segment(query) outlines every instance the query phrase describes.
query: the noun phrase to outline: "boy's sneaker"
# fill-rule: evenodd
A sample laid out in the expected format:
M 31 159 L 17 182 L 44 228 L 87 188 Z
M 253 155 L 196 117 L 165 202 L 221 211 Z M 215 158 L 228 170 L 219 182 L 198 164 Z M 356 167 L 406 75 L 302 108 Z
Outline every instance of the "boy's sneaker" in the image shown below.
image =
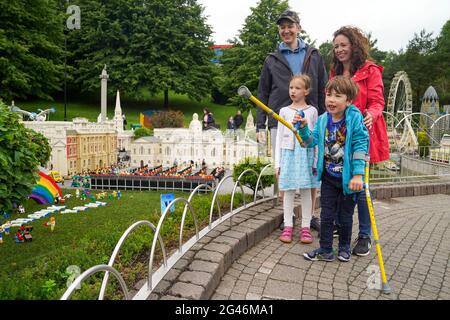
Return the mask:
M 371 245 L 371 239 L 366 237 L 359 237 L 356 239 L 356 243 L 352 251 L 352 254 L 359 256 L 366 256 L 370 253 Z
M 339 237 L 339 225 L 334 224 L 336 225 L 334 225 L 333 234 L 333 238 L 335 238 Z
M 335 256 L 334 256 L 333 252 L 327 253 L 323 252 L 321 248 L 319 248 L 309 252 L 305 252 L 303 255 L 306 260 L 313 261 L 322 261 L 331 262 L 335 260 Z
M 343 262 L 348 262 L 350 259 L 350 253 L 346 251 L 339 251 L 338 255 L 338 259 Z
M 290 243 L 292 242 L 293 228 L 294 227 L 285 227 L 280 237 L 279 236 L 279 240 L 285 243 Z

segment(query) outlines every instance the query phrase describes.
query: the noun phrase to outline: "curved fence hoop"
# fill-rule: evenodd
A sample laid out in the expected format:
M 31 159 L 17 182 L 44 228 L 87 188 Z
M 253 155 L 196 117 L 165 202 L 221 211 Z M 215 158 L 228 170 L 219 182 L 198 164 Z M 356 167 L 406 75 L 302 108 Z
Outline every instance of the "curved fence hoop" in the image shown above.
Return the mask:
M 212 216 L 214 207 L 214 204 L 216 201 L 217 198 L 218 210 L 219 218 L 222 218 L 220 207 L 220 202 L 218 198 L 217 197 L 218 193 L 222 186 L 225 181 L 233 177 L 234 176 L 230 174 L 226 176 L 219 182 L 219 183 L 215 189 L 215 190 L 211 204 L 210 210 L 209 221 L 209 228 L 211 229 L 212 220 Z
M 184 208 L 180 229 L 179 240 L 179 251 L 181 254 L 182 250 L 182 244 L 183 246 L 182 238 L 185 220 L 186 212 L 187 214 L 188 205 L 186 204 Z M 200 184 L 192 191 L 187 201 L 191 203 L 193 197 L 201 188 L 205 188 L 210 190 L 208 191 L 213 191 L 212 187 L 206 184 Z M 199 238 L 199 232 L 198 232 L 196 216 L 197 215 L 193 214 L 195 223 L 196 231 L 196 235 L 197 241 Z M 219 207 L 219 202 L 218 205 Z
M 123 278 L 118 271 L 114 268 L 108 265 L 97 265 L 89 269 L 84 272 L 78 277 L 75 280 L 69 287 L 60 299 L 61 300 L 66 300 L 71 297 L 71 296 L 76 289 L 81 283 L 83 281 L 90 276 L 100 271 L 104 271 L 112 273 L 118 280 L 121 288 L 126 300 L 130 300 L 128 289 L 125 282 Z
M 150 227 L 155 233 L 156 228 L 151 222 L 144 220 L 133 223 L 131 226 L 130 225 L 127 229 L 122 235 L 115 247 L 108 263 L 108 265 L 112 267 L 119 252 L 121 248 L 125 241 L 131 233 L 133 231 L 138 227 L 142 225 L 146 225 Z M 109 278 L 109 271 L 106 271 L 103 279 L 101 289 L 100 288 L 99 300 L 103 300 L 106 290 L 107 285 Z M 164 244 L 160 235 L 158 238 L 163 254 L 164 265 L 167 265 L 167 258 Z
M 195 212 L 190 202 L 187 200 L 183 198 L 177 198 L 172 201 L 169 204 L 164 211 L 159 220 L 155 233 L 152 244 L 148 268 L 148 283 L 147 281 L 148 288 L 153 289 L 152 284 L 152 270 L 155 252 L 156 246 L 156 241 L 159 236 L 161 228 L 166 216 L 170 209 L 175 203 L 180 202 L 184 202 L 189 208 L 192 214 L 195 216 Z M 198 228 L 196 224 L 196 230 L 198 234 Z M 196 222 L 196 217 L 195 220 Z
M 434 125 L 444 118 L 450 116 L 450 114 L 447 114 L 443 115 L 436 119 L 430 127 L 430 129 L 433 129 Z
M 432 118 L 427 114 L 420 112 L 413 112 L 415 113 L 410 113 L 406 115 L 399 121 L 398 122 L 396 126 L 395 127 L 396 130 L 397 128 L 405 119 L 413 116 L 414 115 L 421 115 L 427 117 L 433 122 L 434 122 L 433 118 Z
M 259 184 L 261 180 L 263 172 L 267 169 L 274 166 L 273 165 L 272 163 L 269 163 L 261 170 L 256 184 L 254 198 L 254 202 L 256 201 L 257 193 Z M 265 198 L 264 189 L 264 188 L 262 185 L 261 187 L 263 198 Z
M 382 113 L 387 115 L 393 118 L 398 124 L 399 120 L 397 116 L 396 116 L 392 113 L 388 111 L 382 111 Z
M 240 181 L 243 176 L 248 173 L 252 173 L 256 174 L 257 177 L 258 175 L 258 174 L 255 170 L 251 169 L 246 169 L 240 174 L 233 188 L 232 195 L 231 194 L 230 211 L 231 215 L 230 216 L 230 226 L 232 225 L 232 221 L 234 197 L 237 186 L 239 184 L 241 191 L 244 203 L 244 208 L 246 208 L 246 205 L 245 194 L 244 194 L 242 185 Z M 256 194 L 256 189 L 255 192 Z

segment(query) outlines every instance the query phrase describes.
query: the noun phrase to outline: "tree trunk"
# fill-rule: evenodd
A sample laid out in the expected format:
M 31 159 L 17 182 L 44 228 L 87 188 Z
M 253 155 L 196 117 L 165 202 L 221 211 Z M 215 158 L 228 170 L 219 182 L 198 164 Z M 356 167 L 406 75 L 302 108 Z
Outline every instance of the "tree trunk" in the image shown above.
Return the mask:
M 164 92 L 164 109 L 168 110 L 169 106 L 169 98 L 168 89 L 165 89 Z

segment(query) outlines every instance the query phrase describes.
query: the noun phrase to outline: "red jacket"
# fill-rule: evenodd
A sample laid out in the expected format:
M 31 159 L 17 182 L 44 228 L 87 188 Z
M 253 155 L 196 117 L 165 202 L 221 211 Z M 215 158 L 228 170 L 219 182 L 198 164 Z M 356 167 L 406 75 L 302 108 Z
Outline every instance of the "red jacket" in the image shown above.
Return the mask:
M 352 78 L 357 84 L 359 88 L 359 92 L 353 103 L 364 114 L 365 110 L 369 111 L 373 118 L 373 123 L 372 127 L 369 131 L 370 137 L 370 148 L 369 152 L 370 156 L 370 163 L 376 163 L 390 159 L 389 158 L 389 143 L 386 125 L 382 112 L 384 109 L 384 86 L 382 80 L 382 75 L 383 67 L 379 66 L 372 62 L 368 61 L 359 69 L 358 69 Z M 335 76 L 333 69 L 330 73 L 330 79 Z

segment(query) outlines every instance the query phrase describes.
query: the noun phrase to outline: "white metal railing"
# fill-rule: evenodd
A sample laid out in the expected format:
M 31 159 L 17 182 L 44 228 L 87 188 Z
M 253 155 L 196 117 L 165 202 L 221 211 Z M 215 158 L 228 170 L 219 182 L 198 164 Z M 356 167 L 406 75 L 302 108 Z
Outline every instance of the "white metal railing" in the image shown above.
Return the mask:
M 212 229 L 216 227 L 226 220 L 231 218 L 234 215 L 252 206 L 268 201 L 276 199 L 276 188 L 274 188 L 274 195 L 266 198 L 264 194 L 264 187 L 261 185 L 262 193 L 262 199 L 256 201 L 259 184 L 263 175 L 272 164 L 268 164 L 263 168 L 259 174 L 252 169 L 248 169 L 242 172 L 235 183 L 231 196 L 230 212 L 222 216 L 220 209 L 220 203 L 217 196 L 225 180 L 232 178 L 232 175 L 225 176 L 216 187 L 211 203 L 208 226 L 199 231 L 196 213 L 191 203 L 193 196 L 202 189 L 213 190 L 211 186 L 203 184 L 196 187 L 190 194 L 189 199 L 179 198 L 174 199 L 165 209 L 156 227 L 150 221 L 139 221 L 132 224 L 122 235 L 115 247 L 107 265 L 97 265 L 87 270 L 78 277 L 73 282 L 62 296 L 60 300 L 68 300 L 80 284 L 91 275 L 100 271 L 104 271 L 105 273 L 99 295 L 99 300 L 103 300 L 108 285 L 109 273 L 112 273 L 118 280 L 126 301 L 130 299 L 128 288 L 123 278 L 118 270 L 112 267 L 121 247 L 131 232 L 141 225 L 148 225 L 154 232 L 148 267 L 148 278 L 146 282 L 132 299 L 137 300 L 147 299 L 154 289 L 167 273 L 184 254 L 188 250 Z M 179 237 L 179 249 L 168 258 L 167 258 L 164 244 L 164 240 L 160 234 L 163 223 L 171 207 L 179 202 L 183 202 L 185 206 L 182 216 Z M 254 192 L 254 200 L 250 204 L 246 204 L 244 191 L 240 180 L 246 173 L 255 173 L 258 177 Z M 186 243 L 182 243 L 184 224 L 188 208 L 193 216 L 195 231 L 195 236 L 191 237 Z M 163 264 L 153 273 L 153 267 L 157 242 L 159 242 L 163 255 Z M 240 208 L 233 209 L 234 195 L 239 184 L 244 203 Z M 218 218 L 213 222 L 213 214 L 214 204 L 217 204 L 218 212 Z

